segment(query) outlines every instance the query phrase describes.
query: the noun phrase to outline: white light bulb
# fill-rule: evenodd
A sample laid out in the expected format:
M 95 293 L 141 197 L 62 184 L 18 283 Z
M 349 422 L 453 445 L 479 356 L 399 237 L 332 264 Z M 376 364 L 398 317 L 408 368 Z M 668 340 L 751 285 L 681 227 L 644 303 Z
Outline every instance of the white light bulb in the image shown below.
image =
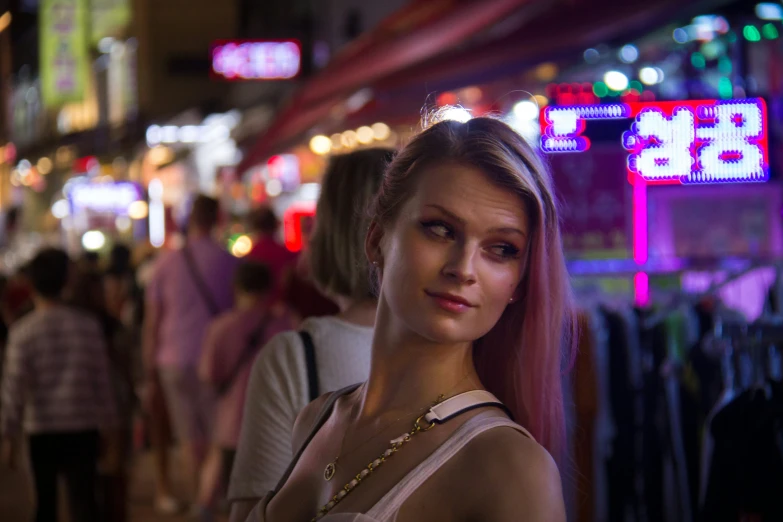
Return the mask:
M 101 249 L 106 243 L 106 238 L 104 234 L 100 231 L 95 230 L 91 230 L 84 233 L 82 237 L 82 244 L 85 249 L 89 251 L 93 251 Z
M 472 119 L 472 116 L 469 111 L 463 108 L 459 107 L 450 107 L 441 112 L 439 120 L 441 121 L 448 120 L 464 123 Z
M 629 64 L 634 62 L 638 59 L 639 53 L 638 49 L 633 44 L 627 44 L 621 48 L 618 54 L 620 60 L 624 62 Z
M 539 115 L 539 108 L 537 104 L 529 100 L 524 100 L 515 104 L 513 108 L 514 117 L 521 121 L 528 121 L 537 119 Z
M 629 81 L 626 75 L 621 72 L 612 70 L 605 73 L 604 77 L 604 81 L 611 90 L 620 92 L 626 90 L 629 84 Z

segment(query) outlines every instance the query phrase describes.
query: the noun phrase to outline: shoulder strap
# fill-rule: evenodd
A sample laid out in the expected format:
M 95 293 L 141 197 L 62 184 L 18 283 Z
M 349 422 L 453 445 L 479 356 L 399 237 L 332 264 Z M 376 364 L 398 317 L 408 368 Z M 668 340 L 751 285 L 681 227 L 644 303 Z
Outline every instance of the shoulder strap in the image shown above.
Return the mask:
M 447 400 L 432 407 L 424 417 L 427 422 L 441 424 L 461 414 L 474 409 L 491 406 L 501 408 L 513 420 L 513 416 L 506 406 L 491 393 L 483 390 L 472 390 L 452 397 Z
M 248 337 L 244 348 L 239 358 L 234 365 L 229 374 L 217 387 L 217 392 L 220 397 L 228 392 L 239 374 L 246 365 L 256 354 L 263 336 L 271 319 L 268 313 L 261 323 L 252 331 Z
M 210 291 L 198 270 L 189 244 L 185 246 L 182 250 L 185 259 L 186 265 L 193 281 L 196 284 L 198 291 L 212 316 L 217 316 L 220 312 L 220 308 L 215 301 Z
M 304 330 L 298 332 L 304 347 L 308 382 L 309 398 L 310 403 L 320 396 L 319 382 L 316 361 L 315 347 L 310 333 Z
M 392 520 L 407 499 L 429 478 L 478 435 L 495 428 L 506 427 L 514 429 L 530 439 L 534 440 L 527 430 L 507 418 L 482 412 L 470 419 L 461 426 L 439 447 L 425 460 L 412 470 L 369 510 L 366 514 L 374 520 L 383 522 Z
M 277 493 L 287 481 L 296 464 L 309 444 L 329 417 L 336 402 L 341 396 L 348 394 L 356 390 L 361 384 L 355 384 L 332 393 L 320 411 L 312 428 L 310 433 L 296 453 L 284 474 L 273 491 L 273 495 Z

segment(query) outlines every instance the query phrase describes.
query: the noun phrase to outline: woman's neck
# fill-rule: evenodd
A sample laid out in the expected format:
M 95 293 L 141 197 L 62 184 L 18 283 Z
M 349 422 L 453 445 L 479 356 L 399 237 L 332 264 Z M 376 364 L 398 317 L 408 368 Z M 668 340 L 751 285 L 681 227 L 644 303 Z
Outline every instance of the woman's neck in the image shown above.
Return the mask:
M 360 300 L 358 301 L 343 297 L 336 297 L 334 299 L 340 310 L 336 317 L 346 322 L 360 326 L 373 327 L 375 323 L 376 316 L 377 302 L 373 299 Z
M 363 389 L 359 422 L 374 422 L 382 417 L 398 416 L 430 406 L 441 395 L 448 397 L 467 391 L 484 388 L 475 370 L 472 353 L 472 343 L 465 342 L 446 345 L 434 343 L 408 330 L 395 319 L 389 308 L 380 303 L 373 342 L 372 362 L 369 379 Z

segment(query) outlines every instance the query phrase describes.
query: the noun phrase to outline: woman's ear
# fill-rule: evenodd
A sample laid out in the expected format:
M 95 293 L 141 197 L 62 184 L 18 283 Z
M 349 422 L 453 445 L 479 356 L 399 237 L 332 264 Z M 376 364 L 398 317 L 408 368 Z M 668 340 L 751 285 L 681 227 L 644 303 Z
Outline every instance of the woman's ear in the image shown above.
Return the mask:
M 383 255 L 381 245 L 384 234 L 383 226 L 375 220 L 371 221 L 365 240 L 365 253 L 368 260 L 371 264 L 377 267 L 383 267 Z

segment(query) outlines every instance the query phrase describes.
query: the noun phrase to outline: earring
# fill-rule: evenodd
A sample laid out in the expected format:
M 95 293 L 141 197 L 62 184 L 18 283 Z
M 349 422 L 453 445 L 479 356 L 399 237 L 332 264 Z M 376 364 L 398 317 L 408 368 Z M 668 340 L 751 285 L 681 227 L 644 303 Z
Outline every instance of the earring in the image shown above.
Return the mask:
M 509 303 L 513 303 L 514 302 L 514 298 L 513 297 L 509 299 Z
M 377 267 L 379 265 L 378 261 L 372 261 L 372 265 L 373 265 Z

